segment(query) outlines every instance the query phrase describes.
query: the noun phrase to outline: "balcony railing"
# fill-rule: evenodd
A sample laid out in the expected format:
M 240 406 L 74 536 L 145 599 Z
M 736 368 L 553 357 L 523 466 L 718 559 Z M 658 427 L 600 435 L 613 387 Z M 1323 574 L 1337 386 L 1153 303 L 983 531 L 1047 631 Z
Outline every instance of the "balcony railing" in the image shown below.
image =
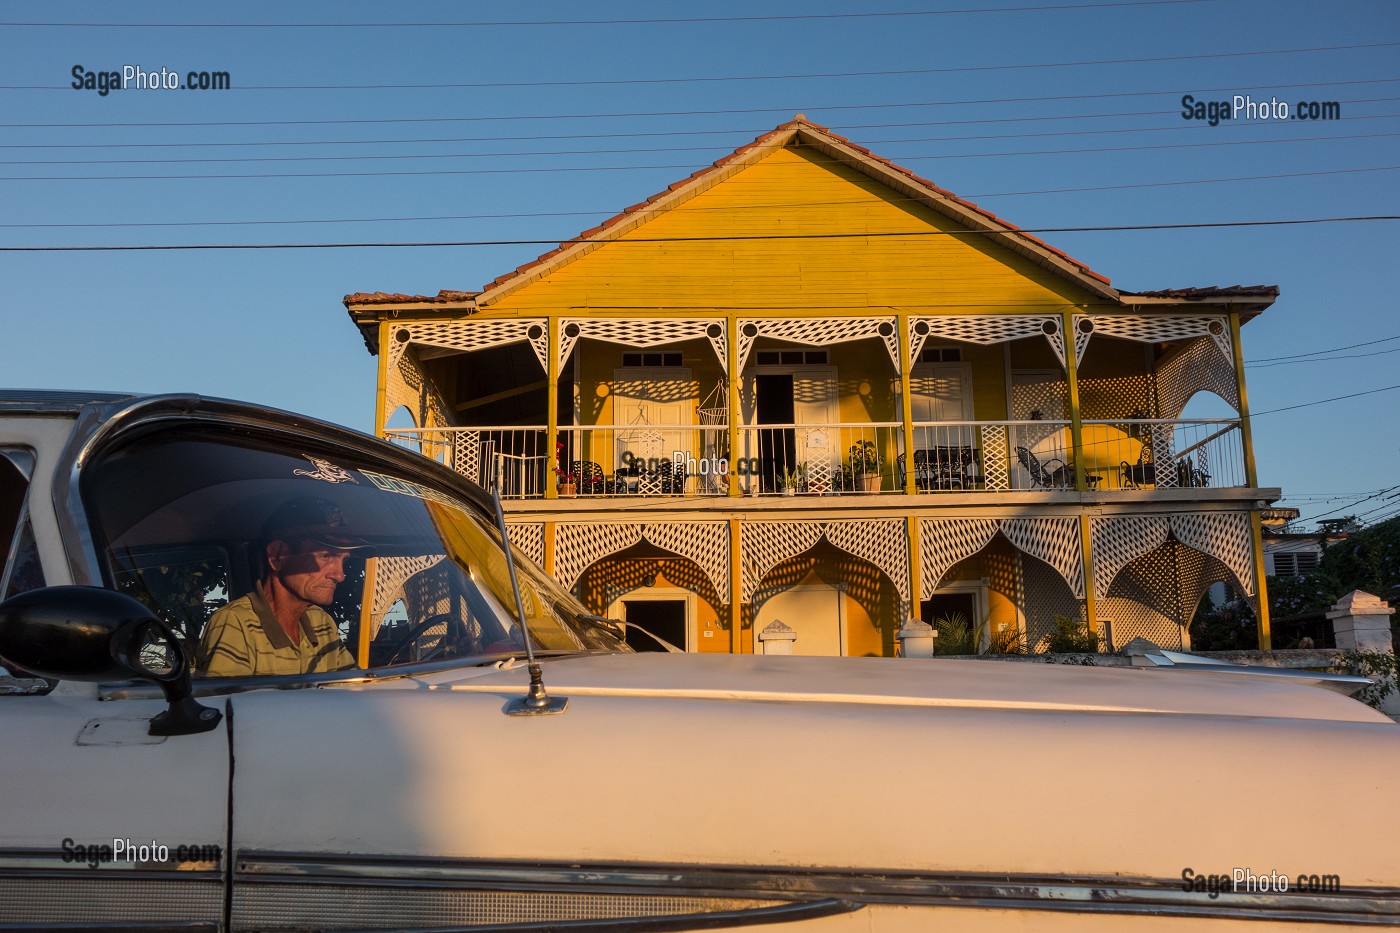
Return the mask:
M 905 450 L 903 428 L 898 422 L 745 425 L 738 428 L 738 449 L 731 454 L 727 425 L 604 425 L 559 427 L 557 451 L 549 451 L 547 430 L 540 426 L 516 426 L 388 430 L 389 439 L 435 459 L 489 489 L 499 463 L 504 498 L 544 498 L 547 489 L 558 484 L 561 496 L 726 496 L 730 471 L 745 495 L 819 495 L 903 492 L 911 472 L 916 493 L 1075 489 L 1075 466 L 1082 466 L 1091 491 L 1245 486 L 1244 452 L 1238 420 L 1127 419 L 1082 421 L 1079 449 L 1072 444 L 1072 425 L 1067 421 L 923 422 L 914 424 L 912 457 Z

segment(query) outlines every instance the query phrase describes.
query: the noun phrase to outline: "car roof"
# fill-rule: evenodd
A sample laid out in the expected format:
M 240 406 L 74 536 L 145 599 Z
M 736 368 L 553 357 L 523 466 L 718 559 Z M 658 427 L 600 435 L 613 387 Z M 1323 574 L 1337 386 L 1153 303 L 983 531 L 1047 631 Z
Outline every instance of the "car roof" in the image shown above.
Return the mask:
M 0 389 L 0 411 L 42 411 L 60 413 L 76 413 L 85 406 L 93 404 L 106 404 L 129 400 L 138 397 L 132 393 L 74 390 L 32 389 Z

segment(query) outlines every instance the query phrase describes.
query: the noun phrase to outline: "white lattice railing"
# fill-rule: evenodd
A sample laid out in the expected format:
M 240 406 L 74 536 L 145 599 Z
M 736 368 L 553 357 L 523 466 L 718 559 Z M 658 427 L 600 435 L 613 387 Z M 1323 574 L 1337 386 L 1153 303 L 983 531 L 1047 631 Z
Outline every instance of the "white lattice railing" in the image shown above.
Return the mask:
M 553 458 L 547 448 L 547 430 L 541 426 L 491 426 L 423 429 L 388 429 L 384 432 L 390 441 L 434 459 L 488 489 L 494 485 L 494 472 L 498 463 L 501 469 L 503 498 L 542 498 L 547 484 L 554 482 Z
M 901 424 L 892 422 L 878 423 L 787 424 L 748 425 L 740 428 L 739 449 L 732 459 L 741 489 L 747 494 L 808 494 L 901 492 L 898 482 L 899 458 L 903 450 Z
M 743 494 L 901 493 L 912 470 L 916 493 L 1072 490 L 1074 464 L 1082 463 L 1093 490 L 1245 486 L 1244 450 L 1238 420 L 1119 419 L 1083 421 L 1080 450 L 1074 451 L 1068 421 L 920 422 L 913 426 L 913 457 L 906 456 L 901 423 L 868 423 L 747 425 L 739 428 L 739 449 L 731 457 L 727 425 L 607 425 L 560 427 L 558 450 L 548 451 L 546 428 L 534 426 L 388 430 L 390 439 L 445 464 L 489 489 L 496 463 L 501 463 L 504 498 L 543 498 L 547 488 L 572 475 L 573 489 L 560 489 L 565 496 L 723 496 L 729 489 L 722 470 L 734 471 Z

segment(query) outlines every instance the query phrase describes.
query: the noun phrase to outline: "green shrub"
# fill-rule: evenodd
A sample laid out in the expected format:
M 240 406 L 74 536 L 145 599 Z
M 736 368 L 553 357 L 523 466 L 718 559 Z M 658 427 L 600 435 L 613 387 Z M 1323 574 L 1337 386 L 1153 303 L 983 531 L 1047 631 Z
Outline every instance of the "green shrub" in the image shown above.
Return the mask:
M 1397 659 L 1394 654 L 1386 652 L 1349 650 L 1334 659 L 1332 670 L 1342 673 L 1367 677 L 1373 680 L 1374 684 L 1355 693 L 1356 698 L 1378 709 L 1387 696 L 1397 691 Z
M 1090 654 L 1099 652 L 1099 643 L 1097 634 L 1089 630 L 1086 622 L 1073 619 L 1057 614 L 1054 621 L 1055 629 L 1048 637 L 1047 644 L 1048 651 L 1052 653 L 1067 653 Z

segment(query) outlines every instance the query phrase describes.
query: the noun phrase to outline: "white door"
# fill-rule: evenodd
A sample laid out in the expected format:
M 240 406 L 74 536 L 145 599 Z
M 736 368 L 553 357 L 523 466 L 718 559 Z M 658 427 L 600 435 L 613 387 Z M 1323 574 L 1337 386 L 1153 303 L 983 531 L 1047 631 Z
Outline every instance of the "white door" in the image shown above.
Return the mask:
M 918 363 L 911 371 L 911 419 L 915 425 L 915 448 L 976 446 L 974 429 L 967 425 L 939 427 L 939 422 L 964 422 L 974 420 L 974 413 L 971 364 L 964 362 L 945 363 Z
M 643 460 L 671 460 L 678 451 L 686 456 L 696 456 L 695 430 L 686 426 L 694 424 L 698 393 L 689 368 L 675 367 L 625 367 L 614 370 L 613 395 L 613 424 L 617 426 L 611 463 L 602 464 L 606 475 L 624 464 L 624 453 Z

